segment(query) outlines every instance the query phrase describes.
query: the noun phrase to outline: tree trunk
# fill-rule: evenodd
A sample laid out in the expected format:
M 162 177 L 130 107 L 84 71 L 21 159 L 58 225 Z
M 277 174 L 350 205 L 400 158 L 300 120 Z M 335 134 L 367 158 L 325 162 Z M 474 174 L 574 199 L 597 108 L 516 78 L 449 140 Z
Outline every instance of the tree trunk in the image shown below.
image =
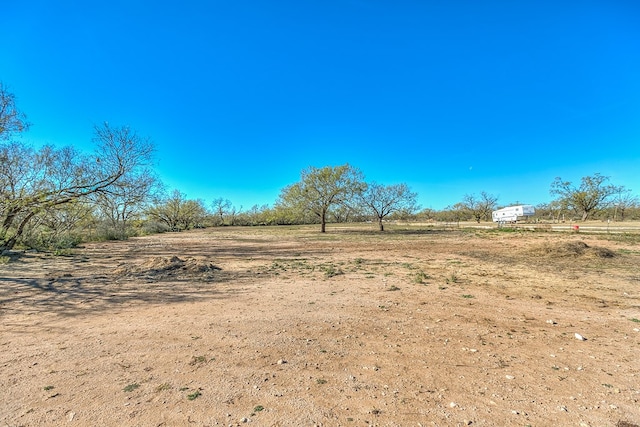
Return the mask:
M 321 214 L 320 218 L 321 220 L 321 233 L 325 233 L 326 231 L 326 211 L 323 211 Z
M 382 219 L 383 218 L 379 218 L 378 222 L 379 226 L 379 231 L 384 231 L 384 227 Z
M 16 243 L 18 239 L 23 233 L 26 225 L 33 216 L 35 216 L 36 212 L 31 212 L 26 215 L 19 225 L 13 236 L 8 239 L 4 239 L 0 243 L 0 254 L 4 253 L 4 252 L 12 250 Z

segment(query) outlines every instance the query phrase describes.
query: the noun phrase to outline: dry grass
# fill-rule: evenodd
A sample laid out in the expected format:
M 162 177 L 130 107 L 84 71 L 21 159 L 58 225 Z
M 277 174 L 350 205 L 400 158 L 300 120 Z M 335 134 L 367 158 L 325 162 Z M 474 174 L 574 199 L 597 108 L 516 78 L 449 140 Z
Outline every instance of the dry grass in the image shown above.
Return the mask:
M 546 242 L 531 249 L 531 255 L 539 255 L 551 257 L 579 257 L 584 256 L 600 258 L 612 258 L 616 256 L 615 252 L 605 247 L 599 246 L 590 246 L 582 241 L 572 241 L 568 242 Z

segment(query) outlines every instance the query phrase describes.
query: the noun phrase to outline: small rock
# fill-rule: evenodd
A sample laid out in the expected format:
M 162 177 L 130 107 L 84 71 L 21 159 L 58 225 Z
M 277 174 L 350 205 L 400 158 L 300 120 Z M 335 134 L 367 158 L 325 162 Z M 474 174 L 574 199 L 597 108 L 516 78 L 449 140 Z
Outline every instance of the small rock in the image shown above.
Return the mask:
M 505 379 L 512 380 L 516 377 L 512 375 L 506 375 L 505 377 L 507 378 Z
M 568 412 L 567 408 L 565 407 L 567 406 L 559 406 L 558 410 L 559 408 L 559 410 L 564 412 Z
M 249 418 L 245 418 L 247 417 L 241 419 L 242 424 L 243 423 L 247 423 L 249 422 Z
M 278 365 L 286 364 L 287 362 L 286 360 L 280 359 L 277 362 Z
M 518 415 L 519 415 L 519 412 L 515 410 L 510 411 L 513 413 L 511 414 Z
M 449 405 L 450 408 L 455 408 L 457 405 L 457 403 L 453 402 L 452 401 Z
M 574 334 L 576 335 L 574 335 L 576 339 L 582 341 L 586 341 L 586 338 L 581 335 L 577 333 Z
M 69 412 L 68 417 L 68 421 L 71 422 L 73 421 L 75 416 L 75 412 Z
M 557 322 L 553 320 L 550 319 L 545 322 L 552 325 L 558 324 L 557 323 Z

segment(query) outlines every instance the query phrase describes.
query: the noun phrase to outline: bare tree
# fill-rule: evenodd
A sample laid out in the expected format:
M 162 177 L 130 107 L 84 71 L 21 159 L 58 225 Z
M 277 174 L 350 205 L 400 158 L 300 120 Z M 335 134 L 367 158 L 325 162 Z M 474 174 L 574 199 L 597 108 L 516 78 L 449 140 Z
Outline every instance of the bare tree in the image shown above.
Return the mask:
M 385 186 L 374 182 L 367 185 L 360 198 L 362 204 L 373 213 L 378 223 L 380 231 L 384 231 L 384 227 L 383 222 L 384 218 L 393 213 L 402 211 L 413 212 L 416 210 L 416 202 L 417 194 L 410 191 L 409 187 L 405 184 L 401 184 Z
M 220 226 L 224 225 L 225 221 L 225 217 L 231 212 L 233 208 L 230 200 L 222 198 L 218 198 L 213 200 L 212 204 L 213 214 L 216 219 L 216 225 L 220 225 Z
M 26 118 L 26 115 L 16 108 L 15 97 L 1 81 L 0 83 L 0 140 L 5 140 L 10 138 L 13 134 L 22 132 L 28 129 L 29 125 Z
M 363 190 L 364 186 L 361 170 L 346 164 L 334 167 L 329 166 L 321 168 L 311 167 L 302 171 L 300 182 L 289 186 L 282 190 L 279 201 L 279 206 L 298 211 L 302 214 L 310 211 L 320 219 L 321 233 L 326 231 L 327 214 L 332 206 L 353 202 L 354 197 Z
M 59 149 L 47 145 L 37 151 L 21 142 L 11 142 L 0 144 L 0 253 L 12 249 L 28 224 L 33 218 L 59 206 L 79 200 L 85 200 L 96 194 L 111 191 L 123 176 L 147 164 L 150 160 L 153 150 L 152 144 L 127 127 L 115 128 L 106 123 L 94 128 L 96 149 L 94 155 L 88 156 L 80 153 L 70 146 Z
M 107 221 L 110 229 L 109 233 L 115 232 L 114 238 L 123 239 L 127 239 L 129 225 L 132 220 L 139 218 L 161 187 L 160 180 L 148 169 L 143 169 L 135 173 L 130 173 L 125 175 L 116 183 L 110 191 L 106 192 L 98 192 L 94 198 L 96 206 L 103 219 Z
M 497 203 L 498 197 L 482 191 L 479 197 L 472 194 L 468 194 L 463 197 L 461 204 L 471 217 L 479 224 L 482 220 L 487 220 L 491 218 L 492 212 L 495 208 Z
M 640 199 L 636 196 L 631 193 L 631 190 L 624 188 L 622 186 L 618 188 L 618 192 L 613 196 L 612 204 L 614 209 L 613 216 L 613 221 L 624 221 L 625 217 L 625 213 L 631 208 L 638 207 L 640 204 Z
M 574 186 L 570 181 L 563 181 L 559 176 L 555 179 L 551 186 L 550 194 L 558 196 L 559 202 L 581 215 L 581 219 L 584 221 L 601 209 L 607 207 L 612 196 L 622 191 L 622 187 L 607 184 L 610 178 L 597 173 L 592 176 L 583 177 L 579 186 Z

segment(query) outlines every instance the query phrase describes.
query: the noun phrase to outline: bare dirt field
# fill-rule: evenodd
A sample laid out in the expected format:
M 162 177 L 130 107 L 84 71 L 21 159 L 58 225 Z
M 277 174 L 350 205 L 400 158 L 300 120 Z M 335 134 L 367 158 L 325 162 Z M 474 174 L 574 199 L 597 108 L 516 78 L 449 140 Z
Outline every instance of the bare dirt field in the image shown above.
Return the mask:
M 485 230 L 434 230 L 394 227 L 381 234 L 367 227 L 332 227 L 322 236 L 315 227 L 218 228 L 137 238 L 122 242 L 91 243 L 62 256 L 39 253 L 18 254 L 0 264 L 0 426 L 249 426 L 640 426 L 640 237 L 627 235 Z

